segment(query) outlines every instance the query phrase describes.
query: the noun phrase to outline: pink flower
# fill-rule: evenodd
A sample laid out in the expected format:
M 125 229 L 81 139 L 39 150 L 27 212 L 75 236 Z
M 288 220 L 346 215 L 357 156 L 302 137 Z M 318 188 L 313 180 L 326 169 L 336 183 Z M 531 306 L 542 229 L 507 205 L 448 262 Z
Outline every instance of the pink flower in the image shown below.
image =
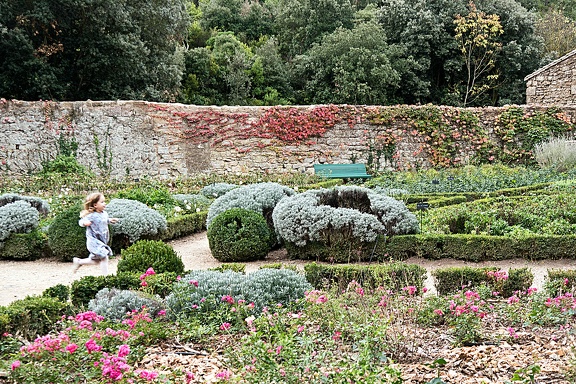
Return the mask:
M 300 333 L 306 328 L 302 325 L 297 328 L 297 333 Z
M 227 380 L 228 380 L 231 378 L 232 374 L 233 373 L 227 370 L 223 370 L 216 374 L 216 377 L 220 379 Z
M 510 305 L 516 303 L 520 302 L 519 301 L 519 298 L 515 295 L 514 295 L 508 298 L 508 304 Z
M 223 301 L 227 302 L 231 304 L 234 304 L 235 301 L 234 301 L 233 297 L 229 296 L 231 295 L 226 295 L 221 298 L 221 301 Z
M 161 310 L 158 312 L 158 316 L 164 316 L 166 315 L 166 311 L 165 310 Z
M 147 275 L 152 275 L 156 274 L 153 268 L 151 266 L 150 269 L 149 267 L 145 273 Z
M 139 375 L 140 377 L 149 381 L 155 380 L 158 376 L 158 373 L 153 371 L 147 371 L 143 370 L 142 372 L 141 370 Z
M 425 294 L 428 290 L 428 288 L 424 287 L 422 289 L 423 294 L 424 292 Z
M 21 363 L 19 360 L 15 360 L 11 365 L 11 369 L 12 371 L 20 367 Z
M 440 309 L 436 309 L 433 311 L 436 315 L 441 316 L 445 315 L 444 314 L 442 310 Z
M 402 289 L 402 290 L 408 292 L 409 295 L 412 295 L 416 293 L 417 289 L 415 286 L 408 286 L 403 288 Z
M 176 279 L 178 281 L 182 280 L 181 279 L 181 277 L 179 274 Z
M 66 349 L 67 351 L 72 354 L 73 353 L 77 350 L 78 346 L 77 344 L 72 343 L 68 345 L 67 344 Z
M 316 300 L 317 305 L 318 304 L 325 303 L 327 301 L 327 297 L 324 295 L 319 296 Z
M 335 340 L 337 340 L 341 338 L 341 335 L 342 333 L 338 331 L 336 331 L 332 337 Z
M 193 379 L 194 381 L 195 377 L 193 373 L 188 371 L 186 373 L 186 383 L 189 384 Z
M 101 350 L 102 348 L 102 346 L 97 345 L 95 341 L 92 338 L 85 343 L 85 345 L 88 351 L 88 353 L 97 352 Z
M 199 286 L 199 282 L 195 280 L 191 280 L 190 279 L 189 284 L 196 286 L 194 287 L 197 287 Z
M 282 377 L 286 376 L 286 372 L 285 370 L 281 368 L 279 371 L 279 372 Z
M 516 333 L 514 329 L 510 327 L 506 329 L 509 333 L 510 337 L 517 338 L 519 337 Z
M 128 345 L 124 344 L 119 347 L 118 357 L 126 357 L 130 352 L 130 348 Z
M 276 350 L 276 354 L 279 355 L 283 347 L 280 345 L 278 346 L 277 346 Z
M 225 331 L 229 329 L 230 329 L 231 325 L 230 323 L 226 322 L 225 322 L 221 324 L 220 329 L 221 330 Z
M 148 286 L 148 283 L 147 282 L 143 280 L 141 283 L 142 288 L 143 287 Z

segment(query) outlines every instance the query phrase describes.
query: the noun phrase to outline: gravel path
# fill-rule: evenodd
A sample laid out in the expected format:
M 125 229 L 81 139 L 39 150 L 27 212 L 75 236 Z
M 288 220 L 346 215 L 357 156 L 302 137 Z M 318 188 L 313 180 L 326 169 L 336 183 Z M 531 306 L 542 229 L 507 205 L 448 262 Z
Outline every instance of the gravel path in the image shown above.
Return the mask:
M 72 264 L 53 260 L 42 259 L 35 261 L 0 261 L 0 305 L 4 306 L 15 300 L 21 299 L 28 295 L 41 294 L 45 289 L 58 284 L 68 285 L 83 276 L 100 274 L 100 266 L 83 266 L 76 274 L 72 274 Z M 412 258 L 405 262 L 418 264 L 426 268 L 429 272 L 425 285 L 434 293 L 433 280 L 430 274 L 432 270 L 443 267 L 468 265 L 473 266 L 495 266 L 503 269 L 527 267 L 531 268 L 534 275 L 534 287 L 541 289 L 548 268 L 561 269 L 576 269 L 576 260 L 556 260 L 531 262 L 523 259 L 516 259 L 494 262 L 470 263 L 449 259 L 436 260 L 432 261 L 423 259 Z M 212 257 L 205 231 L 170 242 L 174 249 L 181 257 L 187 270 L 202 270 L 219 266 L 221 263 Z M 246 272 L 257 270 L 263 264 L 281 261 L 286 264 L 297 265 L 300 269 L 309 261 L 295 260 L 289 260 L 284 250 L 272 251 L 267 259 L 262 261 L 246 263 Z M 117 259 L 111 259 L 109 269 L 110 274 L 116 273 L 117 267 Z

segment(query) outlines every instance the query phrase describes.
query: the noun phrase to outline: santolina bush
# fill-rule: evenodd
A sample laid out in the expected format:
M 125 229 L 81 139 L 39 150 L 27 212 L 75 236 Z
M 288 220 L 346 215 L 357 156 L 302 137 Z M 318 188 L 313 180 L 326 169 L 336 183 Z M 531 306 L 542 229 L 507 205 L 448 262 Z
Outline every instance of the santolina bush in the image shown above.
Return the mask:
M 156 236 L 167 228 L 167 221 L 161 214 L 142 203 L 134 200 L 122 199 L 112 199 L 107 206 L 107 211 L 110 217 L 115 217 L 121 220 L 113 226 L 113 231 L 114 235 L 125 235 L 132 244 L 142 238 L 148 238 Z
M 34 208 L 27 201 L 19 200 L 0 207 L 0 243 L 6 239 L 13 233 L 23 233 L 28 232 L 37 227 L 39 222 L 39 214 L 38 210 Z

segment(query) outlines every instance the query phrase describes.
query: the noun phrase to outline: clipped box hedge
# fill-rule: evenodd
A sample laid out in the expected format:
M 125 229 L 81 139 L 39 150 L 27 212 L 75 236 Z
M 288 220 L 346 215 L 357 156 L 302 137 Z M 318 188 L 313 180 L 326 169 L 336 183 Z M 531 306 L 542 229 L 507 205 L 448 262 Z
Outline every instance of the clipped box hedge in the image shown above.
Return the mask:
M 357 282 L 366 289 L 374 289 L 381 286 L 387 289 L 397 291 L 407 286 L 416 286 L 420 292 L 424 284 L 427 272 L 425 268 L 414 264 L 407 264 L 400 262 L 386 264 L 360 265 L 328 265 L 313 263 L 306 264 L 304 268 L 306 279 L 317 289 L 336 287 L 340 290 L 346 289 L 349 283 L 353 281 Z
M 206 220 L 208 212 L 206 210 L 201 212 L 183 215 L 176 217 L 172 217 L 167 220 L 167 228 L 160 236 L 161 240 L 166 241 L 183 237 L 192 234 L 200 232 L 206 229 Z
M 419 257 L 429 259 L 451 258 L 459 260 L 479 262 L 484 261 L 494 261 L 515 258 L 522 258 L 530 260 L 538 260 L 567 258 L 571 259 L 576 257 L 574 250 L 576 246 L 576 235 L 563 236 L 551 235 L 537 235 L 527 236 L 521 239 L 508 237 L 481 235 L 468 235 L 464 234 L 450 235 L 440 234 L 442 235 L 400 235 L 391 237 L 384 241 L 378 242 L 375 253 L 376 257 L 381 260 L 405 260 L 411 257 Z
M 437 269 L 432 272 L 435 282 L 435 287 L 439 295 L 445 295 L 449 293 L 454 293 L 464 288 L 472 290 L 477 288 L 483 284 L 483 283 L 492 288 L 493 291 L 498 291 L 502 297 L 510 297 L 517 291 L 526 291 L 531 285 L 533 281 L 533 273 L 527 268 L 510 269 L 508 272 L 508 279 L 500 282 L 501 286 L 496 286 L 494 279 L 486 275 L 490 271 L 499 271 L 498 267 L 466 267 L 454 267 Z
M 15 301 L 4 307 L 0 307 L 0 333 L 6 333 L 16 334 L 30 341 L 38 336 L 46 334 L 55 329 L 55 324 L 64 315 L 69 314 L 70 309 L 68 304 L 57 299 L 50 297 L 29 296 L 23 299 Z
M 25 233 L 11 234 L 4 242 L 0 244 L 0 259 L 21 260 L 35 260 L 46 257 L 52 256 L 51 250 L 48 245 L 48 238 L 46 234 L 34 228 L 30 233 Z

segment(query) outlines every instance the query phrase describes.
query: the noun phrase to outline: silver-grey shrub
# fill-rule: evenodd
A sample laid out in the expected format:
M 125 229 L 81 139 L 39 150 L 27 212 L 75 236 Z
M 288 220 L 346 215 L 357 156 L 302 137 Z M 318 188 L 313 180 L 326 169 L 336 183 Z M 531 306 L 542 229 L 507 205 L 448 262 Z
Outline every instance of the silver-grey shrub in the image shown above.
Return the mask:
M 214 183 L 204 187 L 200 190 L 200 194 L 212 199 L 215 199 L 225 194 L 229 191 L 233 189 L 238 188 L 238 185 L 234 184 L 224 183 Z
M 38 210 L 32 207 L 30 203 L 24 200 L 18 200 L 0 207 L 0 243 L 14 233 L 26 233 L 37 227 L 39 223 L 39 214 Z
M 95 299 L 89 300 L 88 309 L 95 312 L 108 320 L 119 321 L 125 318 L 127 313 L 134 311 L 138 311 L 145 307 L 151 315 L 155 315 L 163 308 L 162 299 L 159 297 L 145 297 L 144 294 L 135 291 L 104 288 L 96 294 Z
M 267 220 L 271 227 L 272 224 L 270 216 L 276 205 L 279 201 L 285 197 L 294 195 L 295 192 L 290 188 L 277 183 L 268 182 L 262 183 L 252 184 L 233 189 L 228 192 L 214 201 L 208 210 L 207 223 L 207 228 L 214 218 L 220 214 L 232 208 L 242 208 L 262 214 Z
M 172 293 L 166 299 L 166 305 L 169 315 L 173 318 L 201 316 L 203 314 L 219 309 L 223 304 L 222 297 L 228 295 L 236 300 L 244 300 L 248 303 L 254 303 L 254 309 L 258 314 L 265 307 L 279 304 L 286 305 L 293 301 L 304 297 L 305 292 L 314 289 L 302 274 L 288 269 L 263 269 L 248 274 L 244 274 L 227 270 L 222 272 L 214 271 L 193 271 L 185 276 L 174 285 Z
M 274 211 L 273 216 L 274 226 L 278 234 L 284 241 L 292 243 L 298 246 L 304 246 L 309 242 L 327 242 L 330 236 L 336 233 L 345 238 L 357 240 L 361 242 L 374 242 L 379 234 L 391 235 L 418 233 L 418 220 L 408 209 L 404 203 L 388 196 L 374 192 L 366 188 L 351 186 L 342 186 L 331 189 L 312 190 L 286 198 L 279 202 Z
M 566 137 L 555 137 L 536 145 L 533 150 L 534 156 L 540 167 L 555 170 L 559 172 L 564 172 L 576 168 L 576 141 Z
M 38 210 L 41 215 L 45 216 L 49 213 L 50 209 L 48 202 L 43 199 L 37 197 L 29 196 L 24 196 L 16 194 L 8 193 L 6 194 L 0 195 L 0 207 L 4 206 L 8 204 L 13 203 L 17 201 L 25 201 L 29 203 L 32 207 Z
M 112 199 L 106 209 L 110 217 L 115 217 L 121 220 L 113 226 L 114 235 L 121 234 L 126 235 L 132 244 L 143 237 L 153 237 L 166 230 L 167 226 L 166 218 L 158 212 L 142 203 L 134 200 L 124 199 Z

